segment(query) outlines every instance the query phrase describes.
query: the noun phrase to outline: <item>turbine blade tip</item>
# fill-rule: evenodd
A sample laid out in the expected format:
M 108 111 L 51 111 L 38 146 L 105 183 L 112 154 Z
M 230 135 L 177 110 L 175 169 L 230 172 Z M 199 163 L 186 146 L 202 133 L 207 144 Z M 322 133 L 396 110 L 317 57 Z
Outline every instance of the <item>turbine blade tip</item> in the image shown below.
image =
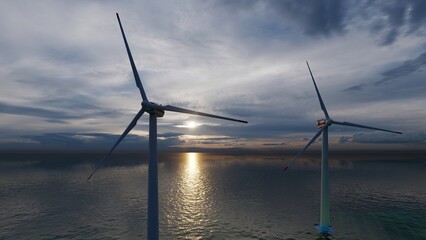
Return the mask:
M 288 168 L 288 166 L 286 166 L 283 170 L 284 173 Z

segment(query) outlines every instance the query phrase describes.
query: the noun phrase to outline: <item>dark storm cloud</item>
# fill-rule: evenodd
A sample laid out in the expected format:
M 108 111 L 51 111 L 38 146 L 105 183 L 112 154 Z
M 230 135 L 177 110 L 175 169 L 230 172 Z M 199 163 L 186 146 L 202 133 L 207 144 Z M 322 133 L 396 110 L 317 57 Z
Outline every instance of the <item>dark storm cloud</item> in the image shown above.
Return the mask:
M 261 1 L 252 0 L 226 1 L 227 0 L 221 2 L 224 7 L 239 10 L 248 10 L 259 5 L 264 5 L 268 11 L 272 12 L 279 18 L 286 22 L 290 22 L 297 25 L 305 34 L 313 36 L 322 35 L 329 35 L 335 33 L 339 33 L 343 32 L 345 26 L 344 22 L 345 14 L 345 1 L 333 0 L 316 0 L 318 1 L 304 0 L 274 1 L 275 0 Z
M 374 25 L 383 26 L 379 28 L 371 28 L 374 30 L 378 30 L 383 34 L 381 44 L 386 45 L 394 43 L 399 36 L 404 34 L 408 34 L 413 32 L 417 30 L 421 27 L 426 23 L 426 2 L 422 0 L 416 0 L 400 1 L 396 0 L 392 1 L 384 1 L 372 1 L 370 6 L 372 6 L 373 10 L 372 14 L 382 13 L 384 17 L 376 21 Z M 402 29 L 403 26 L 407 26 L 407 30 Z M 379 12 L 373 13 L 378 10 Z
M 25 66 L 14 68 L 8 76 L 2 87 L 9 92 L 14 92 L 16 88 L 21 92 L 28 92 L 30 97 L 25 97 L 27 104 L 14 104 L 12 98 L 10 102 L 0 102 L 0 113 L 39 117 L 44 118 L 47 122 L 56 123 L 65 123 L 66 120 L 81 119 L 92 117 L 118 117 L 119 111 L 110 111 L 108 107 L 99 106 L 97 99 L 97 93 L 90 93 L 91 87 L 90 82 L 85 79 L 80 77 L 81 72 L 65 73 L 58 72 L 56 68 L 47 70 L 37 65 L 33 66 Z M 99 91 L 107 91 L 99 86 Z M 39 65 L 44 65 L 45 63 L 39 61 Z M 93 73 L 97 76 L 103 74 Z
M 76 134 L 66 133 L 47 133 L 49 134 L 37 135 L 33 135 L 23 136 L 23 138 L 33 140 L 31 141 L 36 142 L 42 145 L 49 146 L 73 146 L 78 147 L 85 144 L 84 140 L 75 136 L 77 136 Z M 95 135 L 90 136 L 88 135 L 84 135 L 84 137 L 92 137 L 98 139 L 99 142 L 104 141 L 105 137 L 101 134 L 97 134 Z
M 68 149 L 72 150 L 79 149 L 107 149 L 113 145 L 118 139 L 120 135 L 101 133 L 45 133 L 47 134 L 33 135 L 26 135 L 22 136 L 18 139 L 21 143 L 19 146 L 23 148 L 28 147 L 28 148 L 47 149 Z M 149 138 L 129 133 L 119 146 L 122 149 L 141 149 L 146 150 L 148 147 L 148 139 Z M 183 134 L 175 133 L 168 133 L 164 134 L 158 134 L 158 148 L 163 149 L 168 148 L 183 142 L 183 141 L 178 138 Z M 4 149 L 16 147 L 16 141 L 8 144 L 7 139 L 3 139 L 4 142 L 0 146 Z
M 425 25 L 426 21 L 426 2 L 422 0 L 414 0 L 402 1 L 396 0 L 350 1 L 328 0 L 316 0 L 318 1 L 307 0 L 273 1 L 275 0 L 262 1 L 248 0 L 246 1 L 222 1 L 222 5 L 228 8 L 243 10 L 247 10 L 260 5 L 265 7 L 266 10 L 273 13 L 287 23 L 293 23 L 306 34 L 312 36 L 330 36 L 334 34 L 343 34 L 348 26 L 357 25 L 363 25 L 370 29 L 372 35 L 378 36 L 380 45 L 389 45 L 394 43 L 400 36 L 414 33 Z
M 96 111 L 93 111 L 94 107 L 87 109 L 80 107 L 88 107 L 84 104 L 81 106 L 81 102 L 74 105 L 70 102 L 66 103 L 67 107 L 66 110 L 79 108 L 83 110 L 83 112 L 78 111 L 73 111 L 73 114 L 63 110 L 54 110 L 43 108 L 22 106 L 4 103 L 0 102 L 0 113 L 7 114 L 20 115 L 36 117 L 44 118 L 47 122 L 56 123 L 64 123 L 68 120 L 78 119 L 82 119 L 90 117 L 115 117 L 119 115 L 117 112 L 113 112 L 97 108 Z M 85 112 L 85 110 L 91 110 Z
M 274 103 L 266 104 L 235 104 L 232 106 L 218 108 L 218 112 L 222 113 L 226 116 L 234 116 L 241 119 L 247 120 L 250 123 L 241 125 L 232 123 L 218 126 L 211 126 L 207 125 L 202 127 L 201 131 L 211 134 L 217 134 L 248 139 L 253 139 L 260 138 L 264 139 L 269 138 L 274 139 L 280 139 L 284 135 L 291 133 L 305 133 L 309 136 L 314 134 L 316 132 L 315 117 L 310 115 L 299 105 L 289 105 L 278 102 Z M 314 97 L 312 101 L 317 101 Z
M 423 81 L 423 76 L 420 76 L 421 79 L 409 79 L 412 81 L 408 81 L 403 77 L 407 77 L 410 75 L 422 70 L 422 69 L 426 64 L 426 52 L 424 52 L 419 55 L 413 59 L 407 60 L 381 73 L 382 78 L 378 81 L 374 82 L 375 86 L 380 85 L 391 80 L 395 80 L 400 81 L 405 80 L 405 84 L 404 88 L 409 88 L 414 84 L 416 89 L 422 90 L 418 83 Z M 355 91 L 353 92 L 365 90 L 368 85 L 372 85 L 374 84 L 370 84 L 362 83 L 342 90 L 348 92 Z M 406 95 L 411 97 L 416 95 L 415 90 L 411 90 L 406 93 L 408 94 L 400 94 L 403 89 L 399 89 L 394 88 L 393 90 L 397 91 L 398 90 L 399 92 L 398 96 L 402 96 Z
M 397 29 L 391 29 L 382 37 L 381 42 L 382 45 L 389 45 L 393 43 L 397 38 L 399 34 Z
M 343 143 L 341 144 L 346 143 L 350 142 L 351 138 L 351 137 L 344 136 L 339 139 L 339 143 Z
M 39 117 L 48 119 L 52 121 L 56 121 L 59 119 L 71 119 L 76 117 L 72 116 L 71 116 L 67 113 L 63 111 L 58 111 L 45 109 L 43 108 L 31 107 L 21 106 L 4 103 L 0 103 L 0 113 L 8 114 L 21 115 Z
M 288 145 L 284 142 L 280 143 L 267 143 L 261 144 L 264 146 L 279 146 Z
M 276 90 L 271 90 L 269 89 L 264 92 L 259 92 L 264 90 L 259 89 L 256 97 L 265 98 L 262 103 L 258 103 L 254 104 L 248 103 L 235 103 L 232 105 L 227 106 L 224 104 L 220 107 L 215 108 L 215 110 L 228 116 L 233 116 L 241 118 L 248 120 L 258 118 L 279 119 L 285 116 L 285 119 L 298 119 L 306 117 L 306 111 L 301 109 L 300 110 L 300 106 L 295 106 L 291 104 L 293 101 L 296 102 L 301 99 L 305 99 L 307 97 L 305 96 L 299 98 L 295 97 L 290 98 L 290 100 L 287 99 L 283 100 L 290 103 L 287 105 L 282 103 L 279 98 L 274 94 L 281 94 L 283 93 L 281 89 L 276 92 L 274 92 L 272 96 L 271 92 Z M 312 99 L 316 101 L 313 94 L 312 95 Z M 278 87 L 275 88 L 279 89 Z M 249 122 L 253 123 L 252 121 Z
M 320 34 L 325 35 L 342 32 L 347 25 L 357 24 L 357 20 L 365 23 L 371 30 L 372 34 L 379 35 L 381 39 L 380 44 L 387 45 L 394 43 L 400 36 L 414 33 L 426 24 L 426 2 L 422 0 L 415 0 L 401 1 L 397 0 L 353 1 L 307 1 L 272 1 L 270 6 L 276 6 L 282 11 L 283 15 L 287 14 L 297 20 L 305 30 L 306 34 L 315 35 Z M 354 16 L 360 16 L 362 19 L 356 17 Z
M 398 66 L 388 70 L 382 73 L 383 79 L 377 82 L 377 84 L 379 84 L 389 80 L 402 77 L 417 71 L 421 69 L 425 64 L 426 66 L 426 52 L 424 52 L 414 59 L 410 60 L 408 60 L 404 62 Z
M 68 98 L 58 97 L 56 97 L 52 99 L 45 99 L 38 101 L 40 102 L 35 103 L 35 105 L 39 105 L 52 107 L 71 110 L 85 109 L 86 110 L 98 110 L 101 108 L 98 106 L 93 105 L 93 99 L 90 98 L 86 96 L 77 93 L 71 102 Z
M 409 20 L 411 25 L 412 30 L 416 30 L 422 26 L 426 21 L 426 2 L 423 0 L 412 0 L 408 2 L 412 2 L 411 8 L 410 11 L 410 16 Z
M 120 135 L 104 133 L 73 133 L 66 132 L 62 133 L 51 133 L 27 135 L 20 136 L 19 138 L 7 139 L 2 139 L 2 143 L 0 143 L 0 149 L 13 149 L 17 148 L 40 149 L 38 150 L 47 149 L 58 149 L 81 150 L 95 149 L 102 150 L 107 150 L 112 147 L 115 142 L 119 139 Z M 148 137 L 136 135 L 136 134 L 129 133 L 119 145 L 118 149 L 137 149 L 148 150 Z M 173 148 L 186 142 L 181 137 L 185 135 L 178 133 L 165 133 L 163 134 L 158 134 L 157 144 L 159 149 Z M 219 137 L 210 139 L 206 137 L 206 139 L 199 140 L 205 143 L 211 142 L 216 143 L 220 141 Z
M 389 45 L 395 41 L 399 34 L 399 29 L 404 23 L 404 19 L 406 11 L 406 5 L 401 1 L 397 2 L 394 2 L 390 4 L 386 5 L 383 6 L 382 11 L 383 12 L 385 16 L 387 16 L 388 23 L 391 27 L 385 34 L 382 38 L 381 44 L 385 45 Z
M 340 138 L 339 143 L 347 143 L 351 142 L 356 143 L 382 143 L 386 144 L 393 143 L 426 143 L 426 132 L 408 132 L 401 135 L 385 133 L 381 132 L 374 132 L 370 133 L 359 133 L 355 134 L 351 137 L 344 136 Z
M 0 145 L 0 149 L 15 149 L 16 147 L 24 149 L 40 149 L 38 150 L 48 149 L 89 150 L 87 149 L 108 150 L 119 139 L 120 135 L 103 133 L 73 133 L 66 132 L 62 133 L 50 133 L 35 135 L 25 135 L 9 139 L 5 138 L 1 139 Z M 185 144 L 200 144 L 204 145 L 221 144 L 230 146 L 233 145 L 245 145 L 242 143 L 245 139 L 238 137 L 212 135 L 202 135 L 198 136 L 194 135 L 188 138 L 188 135 L 180 133 L 159 133 L 157 141 L 158 147 L 160 149 L 172 149 L 185 148 Z M 135 149 L 148 150 L 148 145 L 149 141 L 148 136 L 141 136 L 129 133 L 119 145 L 118 149 Z
M 184 142 L 185 141 L 180 138 L 183 134 L 181 133 L 173 133 L 169 132 L 171 133 L 161 133 L 157 135 L 159 137 L 157 141 L 158 147 L 158 148 L 162 149 L 166 149 L 172 147 L 176 147 Z M 148 139 L 146 139 L 146 143 L 144 144 L 148 144 Z
M 65 124 L 67 124 L 67 122 L 63 120 L 53 119 L 46 119 L 45 121 L 49 123 Z
M 349 91 L 347 92 L 354 91 L 361 91 L 364 87 L 366 84 L 358 84 L 360 85 L 355 85 L 351 87 L 345 89 L 342 91 Z
M 246 125 L 238 126 L 233 125 L 209 126 L 204 126 L 202 131 L 211 134 L 215 134 L 224 135 L 232 137 L 245 138 L 249 139 L 264 138 L 279 138 L 283 134 L 293 133 L 298 132 L 307 132 L 309 135 L 309 132 L 315 133 L 315 125 L 310 122 L 306 121 L 294 121 L 283 119 L 280 121 L 272 121 L 265 120 L 260 123 L 250 123 Z
M 281 16 L 285 16 L 286 19 L 290 18 L 294 20 L 303 28 L 305 33 L 309 35 L 329 35 L 333 33 L 339 33 L 343 32 L 345 24 L 344 25 L 345 9 L 345 1 L 333 0 L 320 0 L 316 1 L 306 0 L 294 0 L 290 1 L 268 1 L 270 7 L 276 11 Z
M 170 138 L 177 137 L 178 137 L 184 134 L 180 133 L 172 132 L 167 132 L 165 133 L 160 133 L 156 135 L 159 137 Z

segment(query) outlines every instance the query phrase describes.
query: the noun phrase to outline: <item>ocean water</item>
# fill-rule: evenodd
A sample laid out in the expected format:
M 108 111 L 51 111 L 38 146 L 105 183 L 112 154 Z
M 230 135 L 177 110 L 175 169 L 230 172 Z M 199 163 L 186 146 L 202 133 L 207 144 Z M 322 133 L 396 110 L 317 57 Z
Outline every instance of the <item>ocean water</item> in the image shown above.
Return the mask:
M 319 155 L 302 159 L 284 174 L 281 170 L 284 161 L 278 157 L 216 155 L 199 153 L 160 154 L 159 174 L 160 239 L 318 239 L 314 227 L 319 221 L 320 176 L 319 165 Z M 93 179 L 87 183 L 86 179 L 101 155 L 89 154 L 2 154 L 0 161 L 0 239 L 145 239 L 147 223 L 147 166 L 146 155 L 130 154 L 115 154 L 108 165 L 97 172 Z M 375 159 L 340 156 L 336 158 L 331 157 L 330 163 L 331 221 L 335 233 L 332 239 L 426 239 L 426 161 L 422 159 Z

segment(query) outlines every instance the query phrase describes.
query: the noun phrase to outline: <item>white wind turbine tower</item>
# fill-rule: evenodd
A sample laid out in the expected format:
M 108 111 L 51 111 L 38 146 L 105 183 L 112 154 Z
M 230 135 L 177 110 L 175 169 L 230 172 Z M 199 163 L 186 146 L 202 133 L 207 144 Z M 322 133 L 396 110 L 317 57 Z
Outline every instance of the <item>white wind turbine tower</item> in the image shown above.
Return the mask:
M 89 180 L 105 160 L 123 139 L 135 126 L 137 122 L 146 111 L 149 115 L 149 159 L 148 182 L 148 224 L 147 239 L 151 240 L 159 238 L 158 215 L 158 187 L 157 164 L 157 117 L 163 117 L 165 111 L 170 111 L 196 115 L 233 121 L 244 123 L 247 123 L 247 121 L 224 117 L 216 115 L 185 109 L 169 105 L 165 105 L 165 106 L 149 101 L 146 95 L 131 54 L 119 16 L 117 12 L 117 17 L 122 35 L 124 41 L 136 84 L 139 89 L 142 99 L 141 108 L 129 125 L 110 150 L 98 164 L 87 180 Z
M 317 120 L 317 127 L 320 129 L 308 143 L 287 165 L 284 169 L 285 172 L 293 162 L 304 153 L 307 148 L 322 134 L 322 150 L 321 173 L 321 195 L 320 218 L 320 223 L 317 229 L 320 235 L 326 236 L 332 234 L 332 231 L 330 223 L 329 196 L 329 182 L 328 169 L 329 171 L 328 163 L 329 159 L 328 154 L 328 128 L 333 124 L 361 128 L 376 130 L 399 134 L 403 134 L 400 132 L 394 131 L 362 125 L 357 124 L 348 122 L 339 122 L 334 120 L 330 118 L 320 94 L 308 62 L 306 62 L 320 103 L 321 108 L 323 111 L 326 119 Z

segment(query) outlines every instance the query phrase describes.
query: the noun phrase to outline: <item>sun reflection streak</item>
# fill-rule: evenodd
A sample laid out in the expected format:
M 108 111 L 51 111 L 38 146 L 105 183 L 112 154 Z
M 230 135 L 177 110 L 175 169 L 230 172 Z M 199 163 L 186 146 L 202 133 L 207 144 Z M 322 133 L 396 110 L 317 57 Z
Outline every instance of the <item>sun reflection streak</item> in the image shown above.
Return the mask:
M 211 224 L 210 219 L 212 214 L 213 204 L 211 196 L 212 189 L 205 172 L 201 161 L 202 154 L 193 152 L 185 153 L 184 152 L 179 173 L 179 179 L 176 190 L 177 194 L 174 197 L 174 204 L 176 207 L 176 223 L 179 227 L 177 234 L 182 236 L 186 239 L 202 239 L 205 234 L 205 229 L 208 224 Z
M 198 153 L 192 152 L 188 152 L 190 153 L 186 153 L 186 169 L 187 177 L 193 179 L 191 178 L 197 177 L 197 176 L 199 173 L 199 167 L 198 163 L 199 159 L 198 157 Z
M 185 161 L 183 174 L 181 176 L 181 180 L 182 180 L 180 184 L 183 195 L 186 202 L 191 204 L 196 203 L 202 202 L 205 194 L 205 190 L 204 179 L 200 172 L 199 159 L 199 153 L 191 152 L 185 154 Z M 191 206 L 191 211 L 196 207 Z

